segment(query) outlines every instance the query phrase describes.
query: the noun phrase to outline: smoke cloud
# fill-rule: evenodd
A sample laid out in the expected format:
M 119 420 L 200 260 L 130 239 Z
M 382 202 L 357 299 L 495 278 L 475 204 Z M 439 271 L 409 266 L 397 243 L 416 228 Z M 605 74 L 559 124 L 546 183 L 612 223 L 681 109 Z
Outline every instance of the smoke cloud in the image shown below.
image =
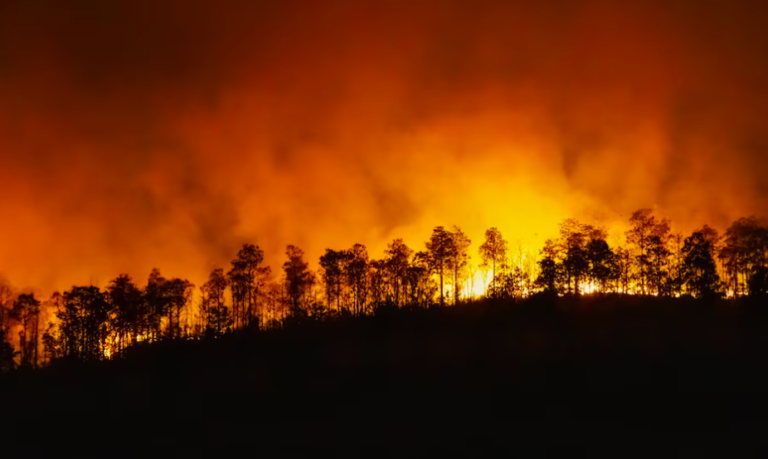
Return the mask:
M 680 0 L 628 2 L 602 1 L 433 0 L 417 1 L 302 0 L 266 1 L 32 0 L 0 3 L 0 270 L 22 287 L 67 288 L 75 283 L 104 283 L 122 271 L 143 279 L 155 265 L 168 275 L 200 280 L 215 266 L 226 266 L 243 242 L 255 242 L 267 251 L 267 261 L 278 269 L 286 243 L 299 244 L 313 261 L 326 247 L 343 248 L 360 241 L 377 257 L 391 238 L 404 237 L 410 246 L 421 247 L 435 225 L 461 225 L 478 246 L 485 228 L 497 225 L 509 239 L 536 249 L 563 218 L 573 216 L 610 225 L 640 207 L 655 207 L 685 230 L 707 223 L 722 227 L 739 216 L 763 213 L 768 195 L 768 59 L 768 35 L 762 22 L 768 9 L 763 2 Z

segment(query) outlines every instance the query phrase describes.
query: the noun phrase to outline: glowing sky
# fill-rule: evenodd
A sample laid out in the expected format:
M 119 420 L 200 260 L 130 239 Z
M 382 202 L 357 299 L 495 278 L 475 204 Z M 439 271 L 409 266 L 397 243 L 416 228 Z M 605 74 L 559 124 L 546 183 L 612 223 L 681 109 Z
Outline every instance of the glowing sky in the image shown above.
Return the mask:
M 763 213 L 768 195 L 768 38 L 766 2 L 686 0 L 643 1 L 337 0 L 238 1 L 234 0 L 10 0 L 0 2 L 0 270 L 20 287 L 61 288 L 76 283 L 103 282 L 123 271 L 143 279 L 154 265 L 169 275 L 200 279 L 215 266 L 225 267 L 243 241 L 255 242 L 267 251 L 267 261 L 277 268 L 287 243 L 299 244 L 314 261 L 326 247 L 341 248 L 364 242 L 376 258 L 390 239 L 403 236 L 411 246 L 422 247 L 433 226 L 460 224 L 474 241 L 474 252 L 486 227 L 497 225 L 510 240 L 536 246 L 557 231 L 556 222 L 570 216 L 609 222 L 642 207 L 654 207 L 686 228 L 708 223 L 722 227 L 738 216 Z

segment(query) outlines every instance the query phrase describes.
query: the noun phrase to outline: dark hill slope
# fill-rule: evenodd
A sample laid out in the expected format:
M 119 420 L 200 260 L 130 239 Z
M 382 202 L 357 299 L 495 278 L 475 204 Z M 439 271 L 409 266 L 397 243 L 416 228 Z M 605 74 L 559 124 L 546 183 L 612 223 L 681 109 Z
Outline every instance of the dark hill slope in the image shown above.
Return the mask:
M 376 316 L 292 325 L 283 330 L 234 334 L 219 340 L 164 343 L 134 348 L 121 360 L 81 366 L 67 365 L 8 375 L 0 385 L 4 402 L 4 446 L 57 455 L 69 447 L 93 449 L 100 457 L 146 455 L 209 457 L 239 453 L 269 457 L 299 454 L 315 456 L 395 457 L 456 455 L 474 457 L 482 453 L 502 453 L 556 446 L 591 450 L 618 447 L 622 457 L 652 445 L 687 452 L 711 452 L 718 445 L 727 453 L 756 448 L 764 432 L 768 382 L 768 316 L 756 305 L 608 296 L 591 298 L 536 298 L 516 304 L 486 302 L 446 308 L 381 311 Z

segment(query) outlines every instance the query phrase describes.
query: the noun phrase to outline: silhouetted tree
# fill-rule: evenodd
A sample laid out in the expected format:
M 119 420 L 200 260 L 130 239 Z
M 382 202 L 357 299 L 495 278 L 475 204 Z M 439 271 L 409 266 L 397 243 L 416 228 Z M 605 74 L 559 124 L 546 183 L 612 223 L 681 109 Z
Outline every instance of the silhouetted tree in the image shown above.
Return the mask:
M 517 239 L 517 255 L 510 259 L 512 267 L 510 279 L 514 279 L 515 291 L 513 297 L 518 298 L 530 294 L 534 290 L 536 277 L 534 275 L 537 269 L 538 264 L 534 257 L 529 257 L 524 249 L 521 241 Z
M 12 289 L 8 283 L 2 279 L 0 279 L 0 329 L 4 329 L 7 325 L 8 313 L 12 307 L 13 301 L 14 293 Z
M 752 270 L 752 273 L 748 280 L 748 291 L 750 296 L 753 297 L 763 299 L 768 295 L 768 268 L 762 266 L 758 266 Z
M 587 275 L 589 268 L 588 254 L 581 242 L 568 245 L 563 265 L 565 269 L 567 290 L 570 293 L 580 294 L 580 284 L 582 279 Z
M 419 251 L 414 254 L 412 263 L 407 269 L 407 277 L 410 296 L 409 294 L 408 302 L 412 305 L 423 307 L 429 306 L 433 301 L 436 288 L 430 274 L 431 261 L 429 254 L 425 251 Z
M 695 231 L 701 233 L 704 239 L 709 243 L 714 254 L 719 250 L 722 238 L 719 233 L 716 229 L 712 228 L 705 224 L 700 228 Z
M 183 330 L 181 326 L 181 312 L 185 309 L 191 298 L 194 289 L 194 285 L 186 279 L 173 278 L 166 281 L 163 285 L 163 295 L 166 299 L 167 303 L 167 314 L 168 320 L 167 335 L 171 340 L 183 337 Z
M 42 340 L 44 352 L 44 361 L 49 363 L 61 357 L 62 357 L 61 352 L 59 332 L 58 328 L 53 322 L 49 322 L 44 333 L 43 332 Z
M 38 363 L 39 327 L 40 301 L 34 297 L 34 293 L 28 294 L 20 294 L 14 302 L 11 312 L 11 316 L 19 323 L 21 327 L 19 331 L 19 346 L 22 366 L 28 366 L 37 367 Z
M 282 321 L 285 316 L 285 302 L 283 298 L 283 294 L 285 287 L 284 282 L 267 282 L 264 287 L 264 327 L 268 329 L 271 328 L 278 328 L 282 325 Z
M 392 296 L 394 304 L 399 306 L 403 304 L 403 300 L 405 297 L 409 264 L 413 251 L 404 243 L 402 239 L 394 239 L 387 247 L 385 254 L 385 261 L 387 272 L 387 277 L 390 283 Z
M 0 330 L 0 373 L 9 371 L 15 369 L 15 357 L 17 353 L 14 348 L 6 339 L 4 330 Z
M 13 360 L 16 352 L 8 340 L 9 327 L 8 318 L 13 298 L 13 292 L 10 286 L 5 280 L 0 280 L 0 372 L 9 370 L 13 368 L 15 364 Z
M 147 319 L 148 332 L 149 336 L 152 340 L 158 340 L 161 335 L 162 318 L 166 315 L 169 308 L 168 299 L 165 294 L 164 286 L 168 279 L 164 278 L 158 269 L 154 268 L 150 273 L 145 291 L 145 296 Z
M 507 241 L 503 239 L 501 232 L 495 226 L 485 231 L 485 240 L 479 249 L 479 254 L 482 261 L 481 267 L 491 267 L 491 291 L 497 291 L 496 283 L 497 269 L 506 262 L 507 245 Z
M 232 311 L 233 326 L 235 329 L 240 328 L 243 313 L 247 299 L 248 284 L 247 275 L 242 266 L 234 265 L 227 274 L 231 295 Z
M 444 295 L 444 275 L 447 270 L 452 269 L 451 264 L 455 257 L 454 253 L 455 245 L 452 234 L 441 226 L 437 226 L 433 231 L 431 238 L 426 244 L 432 269 L 438 276 L 440 280 L 439 294 L 441 306 L 445 306 Z
M 579 295 L 581 280 L 588 276 L 590 265 L 586 245 L 590 239 L 605 239 L 606 235 L 604 229 L 587 224 L 582 223 L 575 219 L 570 218 L 563 221 L 560 225 L 560 232 L 559 245 L 563 248 L 564 254 L 563 264 L 566 280 L 566 289 L 569 293 L 573 292 Z
M 335 298 L 337 312 L 341 312 L 342 308 L 341 302 L 343 297 L 342 288 L 348 264 L 351 260 L 350 254 L 344 250 L 338 251 L 330 249 L 326 249 L 326 253 L 320 257 L 319 263 L 321 268 L 321 277 L 325 287 L 325 294 L 329 310 L 332 306 L 332 303 Z
M 285 274 L 286 286 L 290 302 L 292 315 L 299 316 L 306 313 L 303 307 L 304 301 L 304 297 L 309 289 L 309 283 L 311 275 L 308 269 L 308 265 L 303 259 L 304 251 L 293 245 L 288 245 L 286 251 L 288 259 L 283 265 L 283 269 Z
M 535 284 L 541 289 L 548 292 L 557 292 L 556 284 L 558 276 L 558 266 L 555 260 L 548 256 L 546 256 L 538 261 L 540 271 Z
M 267 293 L 272 275 L 272 270 L 270 266 L 260 266 L 256 269 L 255 280 L 253 287 L 253 298 L 254 306 L 259 322 L 259 326 L 261 326 L 265 309 L 264 301 Z
M 613 279 L 613 275 L 615 272 L 616 257 L 607 242 L 602 238 L 591 238 L 586 246 L 586 259 L 588 263 L 588 272 L 592 282 L 599 286 L 599 290 L 602 294 L 607 291 L 609 282 Z
M 452 237 L 453 246 L 451 252 L 452 258 L 450 261 L 450 265 L 453 271 L 454 295 L 454 304 L 459 304 L 460 299 L 461 283 L 463 280 L 463 274 L 470 261 L 469 248 L 471 241 L 463 231 L 458 226 L 454 226 Z
M 368 288 L 367 287 L 368 255 L 366 247 L 361 244 L 355 244 L 351 249 L 347 251 L 348 256 L 345 268 L 345 278 L 348 286 L 352 292 L 353 304 L 353 313 L 356 315 L 362 314 L 366 306 Z
M 723 244 L 718 255 L 723 262 L 723 268 L 728 279 L 728 283 L 735 295 L 746 293 L 749 277 L 760 267 L 766 267 L 766 256 L 768 252 L 768 229 L 754 217 L 740 219 L 732 223 L 726 231 Z
M 59 326 L 52 321 L 49 321 L 42 338 L 44 353 L 44 361 L 49 363 L 64 356 L 63 349 L 63 340 L 61 336 L 61 331 Z M 61 316 L 63 305 L 63 296 L 60 292 L 55 291 L 47 302 L 46 307 L 48 311 L 52 311 L 55 316 Z
M 370 260 L 368 264 L 367 278 L 367 282 L 371 304 L 374 309 L 385 305 L 389 302 L 388 293 L 388 285 L 391 283 L 388 278 L 389 272 L 388 263 L 384 260 Z
M 685 285 L 689 292 L 698 297 L 703 297 L 715 295 L 719 289 L 719 277 L 717 273 L 710 242 L 706 240 L 703 234 L 699 232 L 694 232 L 690 237 L 686 238 L 683 249 L 684 259 L 684 273 Z
M 313 297 L 308 304 L 308 318 L 313 321 L 318 322 L 325 320 L 331 314 L 327 306 Z
M 535 284 L 538 288 L 548 292 L 556 292 L 561 293 L 565 290 L 562 286 L 564 283 L 563 279 L 565 277 L 563 265 L 559 260 L 561 257 L 561 248 L 555 241 L 548 239 L 541 250 L 540 259 L 538 262 L 539 268 L 539 274 L 535 282 Z
M 260 266 L 263 260 L 263 252 L 258 246 L 251 244 L 244 244 L 242 248 L 238 253 L 236 258 L 231 262 L 232 267 L 228 274 L 233 300 L 233 312 L 234 326 L 237 328 L 248 325 L 255 315 L 255 299 L 258 284 L 257 277 L 265 272 Z
M 503 269 L 497 276 L 497 280 L 495 284 L 496 291 L 490 291 L 490 296 L 496 298 L 501 298 L 505 299 L 518 298 L 522 297 L 524 286 L 524 276 L 520 266 L 515 266 L 510 269 Z
M 670 276 L 669 283 L 669 290 L 671 295 L 678 296 L 682 294 L 683 284 L 684 256 L 682 250 L 684 242 L 684 236 L 679 232 L 670 236 L 671 246 L 672 244 L 671 259 L 672 260 L 669 272 Z
M 96 286 L 80 287 L 76 286 L 63 294 L 63 304 L 58 316 L 60 323 L 61 338 L 63 342 L 63 350 L 65 356 L 82 360 L 101 360 L 105 355 L 107 335 L 109 330 L 109 306 L 102 292 Z
M 328 310 L 322 302 L 318 300 L 320 291 L 319 287 L 320 283 L 318 277 L 314 271 L 308 270 L 305 283 L 306 288 L 303 297 L 304 306 L 312 320 L 317 320 L 328 315 Z
M 202 300 L 201 298 L 203 322 L 202 327 L 206 336 L 213 337 L 219 337 L 231 327 L 231 318 L 228 309 L 225 304 L 225 293 L 228 283 L 227 279 L 222 268 L 214 270 L 209 276 L 209 280 L 201 286 Z
M 132 282 L 131 277 L 126 274 L 122 274 L 110 282 L 106 290 L 106 296 L 113 312 L 112 327 L 116 335 L 117 352 L 121 351 L 126 345 L 126 341 L 130 344 L 135 343 L 145 326 L 146 320 L 146 305 L 142 290 Z
M 618 291 L 624 294 L 630 293 L 631 281 L 632 281 L 633 263 L 634 258 L 628 248 L 624 247 L 618 247 L 615 252 L 616 256 L 615 271 L 612 275 L 617 279 L 618 285 Z
M 652 213 L 652 209 L 641 209 L 633 213 L 629 220 L 631 228 L 626 233 L 627 242 L 635 246 L 638 250 L 637 261 L 639 272 L 640 287 L 643 294 L 647 293 L 646 285 L 650 262 L 647 251 L 651 236 L 657 236 L 661 238 L 665 238 L 669 232 L 670 227 L 667 219 L 658 220 Z
M 648 238 L 646 250 L 647 269 L 646 270 L 649 292 L 667 296 L 671 293 L 669 282 L 669 266 L 671 253 L 667 247 L 667 235 L 654 234 Z

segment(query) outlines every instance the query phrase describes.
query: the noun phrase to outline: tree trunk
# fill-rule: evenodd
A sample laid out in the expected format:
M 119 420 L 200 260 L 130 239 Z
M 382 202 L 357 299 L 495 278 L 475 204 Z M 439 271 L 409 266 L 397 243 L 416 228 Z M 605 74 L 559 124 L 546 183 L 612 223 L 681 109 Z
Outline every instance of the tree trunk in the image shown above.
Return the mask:
M 457 263 L 455 263 L 454 272 L 454 301 L 455 305 L 459 305 L 458 294 L 458 268 L 456 267 Z
M 442 308 L 444 305 L 444 272 L 442 264 L 441 263 L 440 274 L 440 304 Z
M 495 266 L 495 259 L 494 257 L 492 264 L 492 284 L 491 282 L 492 288 L 492 296 L 494 296 L 495 298 L 496 292 L 496 285 Z
M 34 324 L 35 328 L 34 333 L 34 367 L 37 368 L 38 366 L 38 337 L 39 319 L 39 315 L 35 315 Z

